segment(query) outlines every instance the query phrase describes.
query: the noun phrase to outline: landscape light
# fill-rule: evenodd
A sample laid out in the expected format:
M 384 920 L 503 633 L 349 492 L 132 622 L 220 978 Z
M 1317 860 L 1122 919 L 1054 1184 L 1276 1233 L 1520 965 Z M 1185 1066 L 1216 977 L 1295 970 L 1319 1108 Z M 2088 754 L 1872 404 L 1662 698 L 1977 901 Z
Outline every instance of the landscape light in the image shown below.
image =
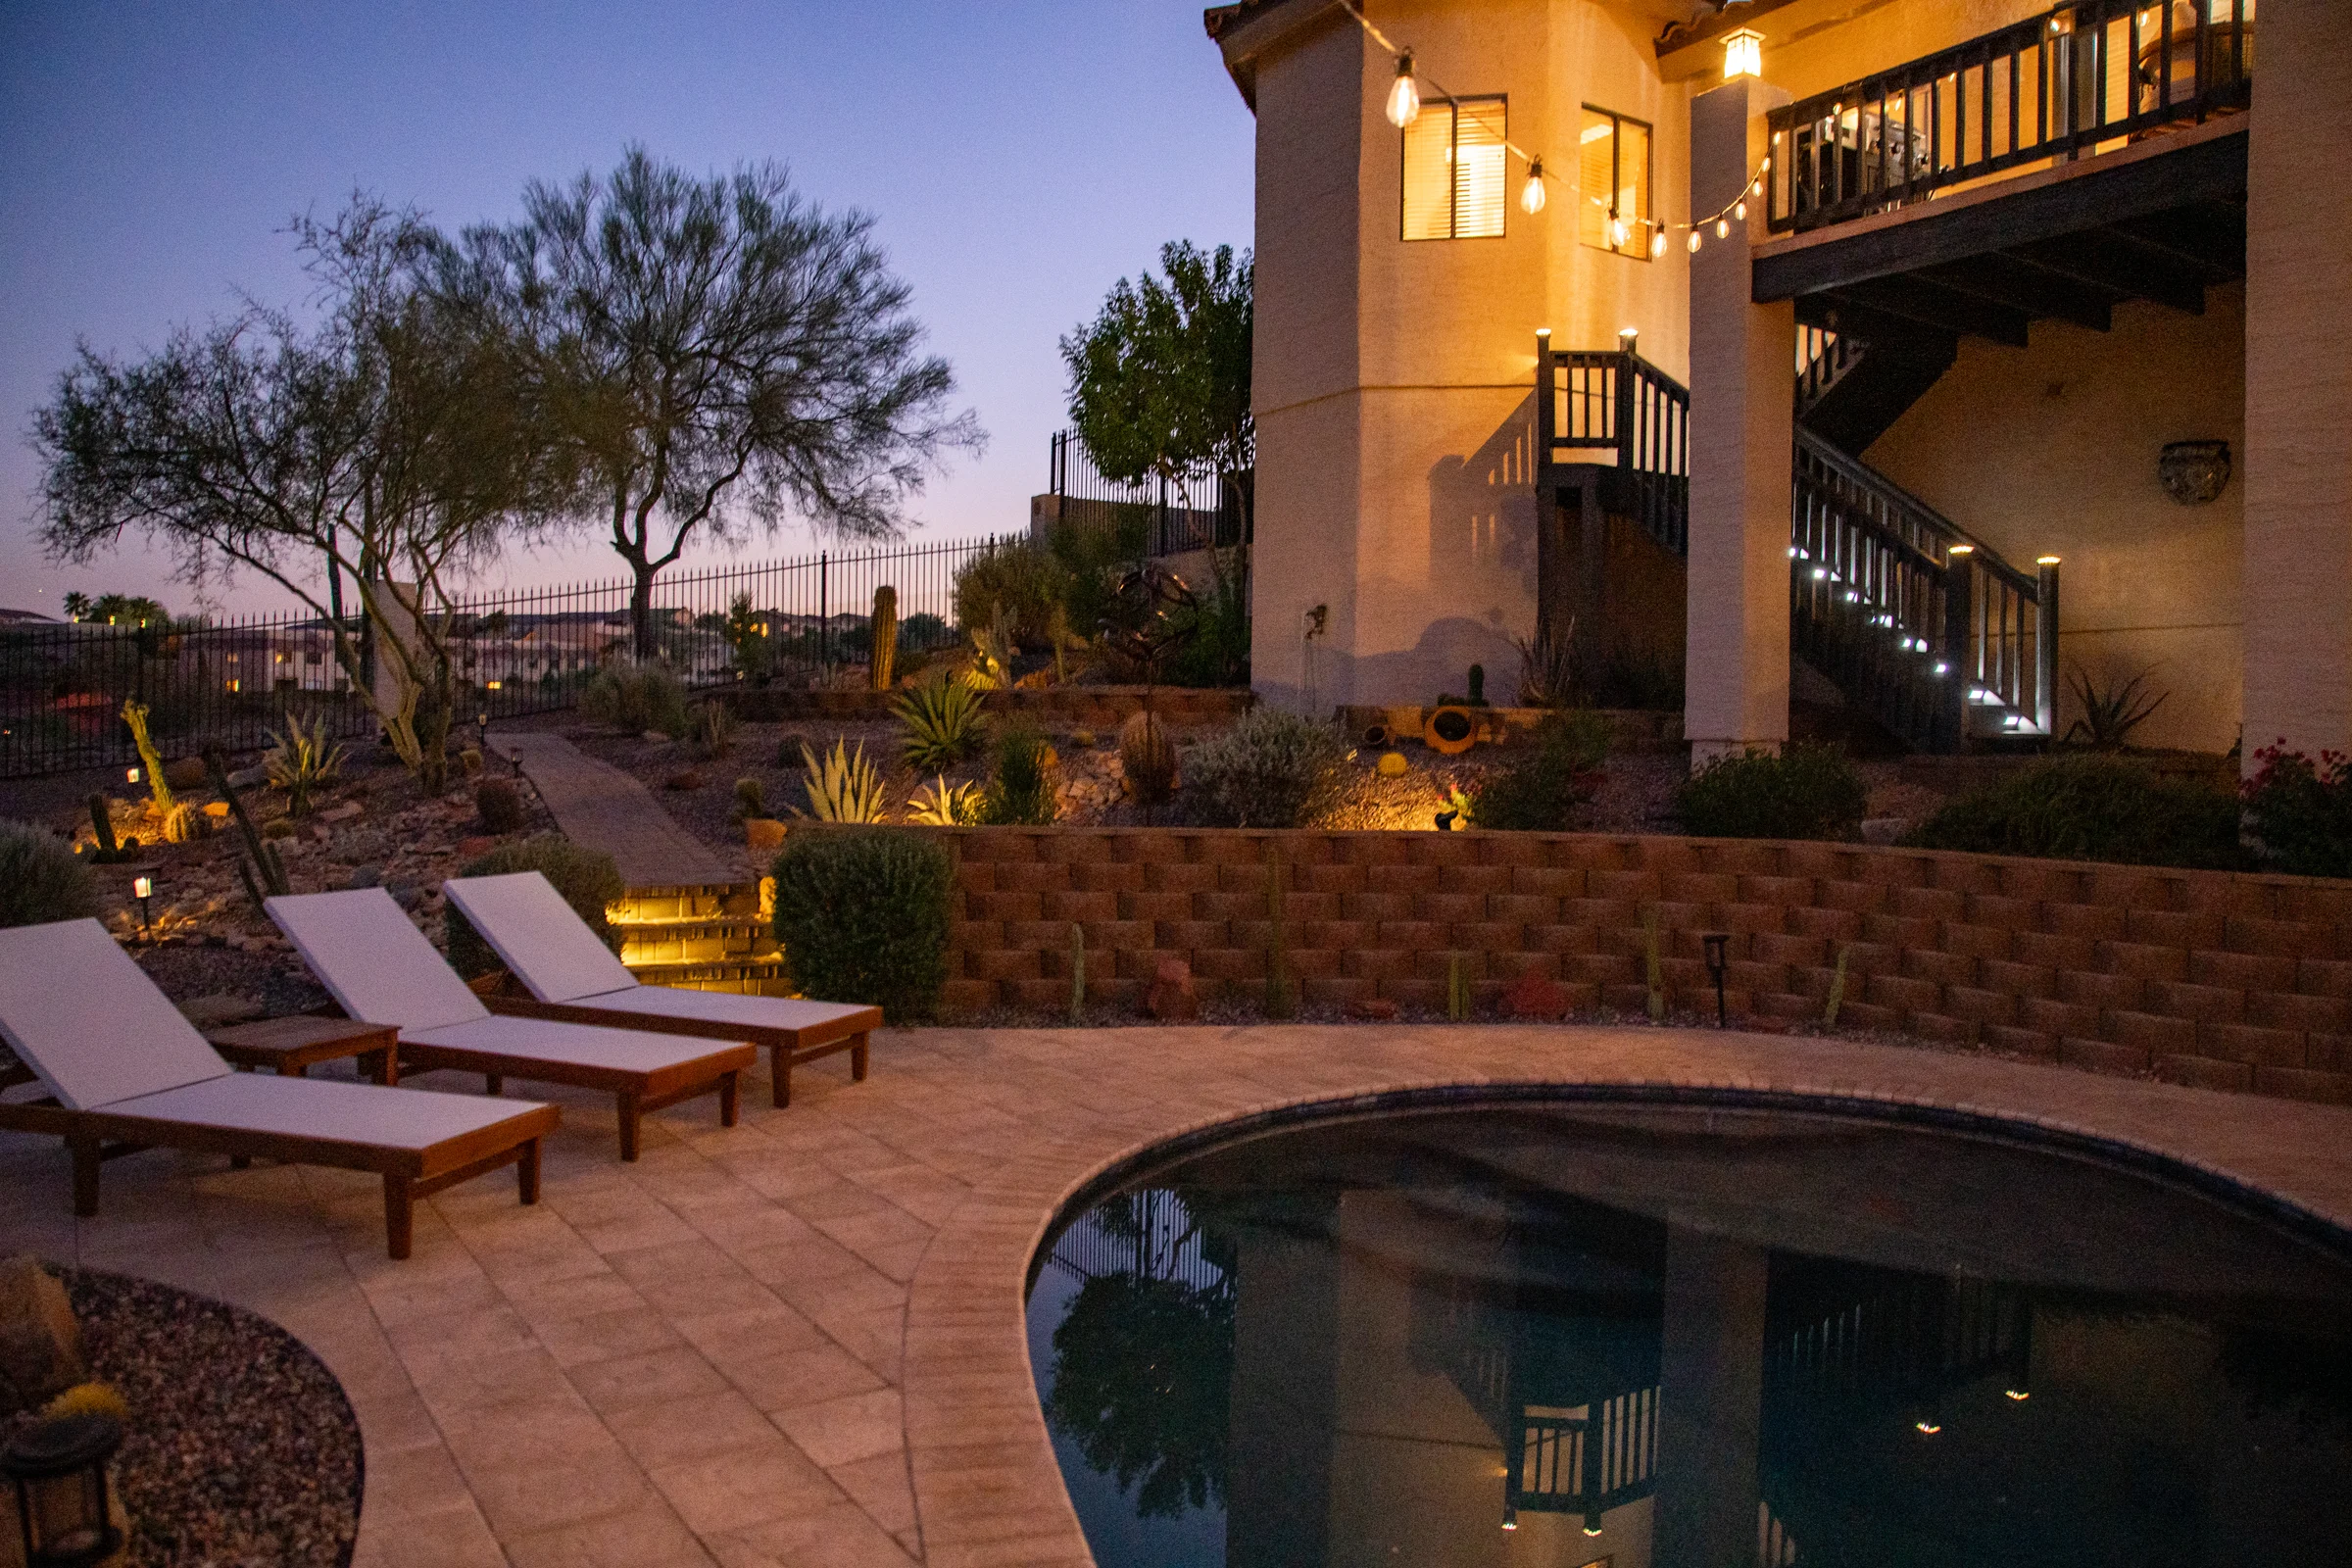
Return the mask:
M 154 891 L 153 876 L 142 874 L 134 878 L 132 886 L 133 897 L 139 905 L 141 933 L 143 937 L 149 933 L 151 922 L 151 902 Z
M 1543 164 L 1541 158 L 1531 160 L 1527 176 L 1520 195 L 1520 204 L 1525 212 L 1531 216 L 1538 214 L 1545 207 L 1547 198 L 1543 179 Z
M 2016 1389 L 2009 1389 L 2004 1391 L 2005 1396 L 2012 1401 L 2021 1402 L 2028 1400 L 2031 1396 L 2030 1392 Z
M 126 780 L 129 784 L 136 785 L 141 781 L 141 769 L 135 765 L 126 769 Z
M 25 1562 L 37 1564 L 94 1564 L 113 1558 L 123 1546 L 123 1533 L 114 1525 L 107 1464 L 122 1442 L 122 1424 L 112 1414 L 96 1412 L 48 1418 L 19 1432 L 0 1452 L 0 1472 L 13 1482 Z
M 1388 120 L 1399 129 L 1409 126 L 1419 115 L 1421 102 L 1414 76 L 1412 55 L 1407 51 L 1399 57 L 1396 79 L 1387 100 L 1386 113 Z
M 1741 28 L 1727 34 L 1724 39 L 1724 56 L 1723 76 L 1728 80 L 1742 76 L 1760 76 L 1762 35 L 1753 29 Z
M 1939 1424 L 1923 1419 L 1915 1423 L 1916 1430 L 1925 1436 L 1933 1436 L 1937 1434 L 1942 1430 Z

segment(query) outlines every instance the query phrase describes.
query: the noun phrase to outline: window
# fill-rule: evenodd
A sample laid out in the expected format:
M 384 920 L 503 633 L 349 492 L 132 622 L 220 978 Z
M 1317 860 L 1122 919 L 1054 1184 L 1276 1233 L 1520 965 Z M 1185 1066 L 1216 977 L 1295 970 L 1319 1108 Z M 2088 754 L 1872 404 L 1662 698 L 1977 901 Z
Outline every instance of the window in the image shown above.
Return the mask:
M 1494 237 L 1504 233 L 1505 182 L 1505 99 L 1493 97 L 1425 101 L 1419 114 L 1403 131 L 1402 236 L 1405 240 Z
M 1580 238 L 1585 244 L 1646 260 L 1655 223 L 1651 201 L 1651 128 L 1647 123 L 1586 106 L 1580 137 Z

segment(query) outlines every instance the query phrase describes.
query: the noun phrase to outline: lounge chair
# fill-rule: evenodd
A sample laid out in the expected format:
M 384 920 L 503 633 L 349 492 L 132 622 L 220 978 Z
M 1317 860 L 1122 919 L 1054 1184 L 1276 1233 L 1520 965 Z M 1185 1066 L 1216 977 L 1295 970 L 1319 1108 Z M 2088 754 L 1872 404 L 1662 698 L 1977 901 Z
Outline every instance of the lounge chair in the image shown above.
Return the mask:
M 96 920 L 79 920 L 0 930 L 0 1030 L 20 1065 L 0 1075 L 0 1128 L 61 1136 L 73 1154 L 74 1212 L 86 1217 L 98 1211 L 101 1161 L 157 1147 L 374 1171 L 382 1176 L 389 1254 L 396 1260 L 411 1255 L 414 1200 L 509 1164 L 517 1165 L 521 1202 L 538 1201 L 541 1138 L 559 1124 L 557 1106 L 317 1079 L 239 1073 L 220 1057 Z M 45 1099 L 5 1099 L 8 1088 L 38 1082 Z
M 641 1113 L 712 1093 L 719 1096 L 721 1126 L 736 1124 L 740 1072 L 757 1061 L 756 1049 L 733 1035 L 731 1044 L 688 1043 L 659 1032 L 493 1015 L 381 888 L 269 898 L 264 907 L 349 1016 L 399 1028 L 403 1072 L 447 1069 L 483 1074 L 489 1093 L 498 1094 L 506 1077 L 610 1092 L 617 1101 L 621 1159 L 638 1158 Z
M 773 1105 L 789 1106 L 792 1068 L 840 1052 L 850 1052 L 854 1082 L 867 1076 L 870 1032 L 884 1021 L 877 1006 L 699 991 L 640 984 L 540 873 L 534 871 L 445 881 L 443 891 L 502 959 L 522 997 L 496 983 L 475 986 L 494 1013 L 633 1027 L 694 1037 L 749 1040 L 769 1050 Z

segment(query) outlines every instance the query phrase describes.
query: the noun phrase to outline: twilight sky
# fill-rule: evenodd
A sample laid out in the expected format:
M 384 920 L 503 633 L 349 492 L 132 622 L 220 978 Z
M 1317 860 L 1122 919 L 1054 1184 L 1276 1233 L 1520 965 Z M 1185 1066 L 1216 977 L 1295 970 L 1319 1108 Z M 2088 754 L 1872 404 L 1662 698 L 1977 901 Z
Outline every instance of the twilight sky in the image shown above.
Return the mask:
M 33 540 L 39 468 L 24 437 L 77 338 L 125 356 L 159 344 L 172 325 L 234 312 L 242 292 L 270 305 L 298 306 L 304 289 L 283 225 L 296 211 L 332 212 L 356 185 L 421 207 L 444 228 L 517 216 L 524 181 L 609 168 L 631 139 L 698 173 L 760 158 L 777 158 L 823 206 L 863 208 L 991 440 L 983 458 L 962 457 L 913 504 L 923 537 L 946 539 L 1023 528 L 1064 403 L 1056 340 L 1171 238 L 1250 243 L 1252 122 L 1200 28 L 1200 0 L 710 0 L 318 4 L 143 4 L 0 0 L 0 606 L 55 613 L 66 590 L 153 592 L 177 613 L 196 608 L 192 594 L 135 546 L 84 568 L 52 568 Z M 508 561 L 490 583 L 611 578 L 622 564 L 594 541 Z M 281 591 L 243 579 L 213 599 L 228 612 L 280 608 Z M 811 541 L 797 525 L 747 555 L 798 554 Z

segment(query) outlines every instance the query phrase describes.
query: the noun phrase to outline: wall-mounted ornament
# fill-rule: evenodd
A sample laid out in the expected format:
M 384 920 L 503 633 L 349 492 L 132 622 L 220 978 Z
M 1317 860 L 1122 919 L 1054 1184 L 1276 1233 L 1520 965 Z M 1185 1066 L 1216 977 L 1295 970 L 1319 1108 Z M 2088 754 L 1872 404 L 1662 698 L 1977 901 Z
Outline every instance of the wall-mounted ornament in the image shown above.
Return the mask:
M 2159 457 L 2158 477 L 2168 495 L 2177 503 L 2187 506 L 2211 503 L 2222 494 L 2232 472 L 2230 446 L 2226 440 L 2192 440 L 2165 444 Z

